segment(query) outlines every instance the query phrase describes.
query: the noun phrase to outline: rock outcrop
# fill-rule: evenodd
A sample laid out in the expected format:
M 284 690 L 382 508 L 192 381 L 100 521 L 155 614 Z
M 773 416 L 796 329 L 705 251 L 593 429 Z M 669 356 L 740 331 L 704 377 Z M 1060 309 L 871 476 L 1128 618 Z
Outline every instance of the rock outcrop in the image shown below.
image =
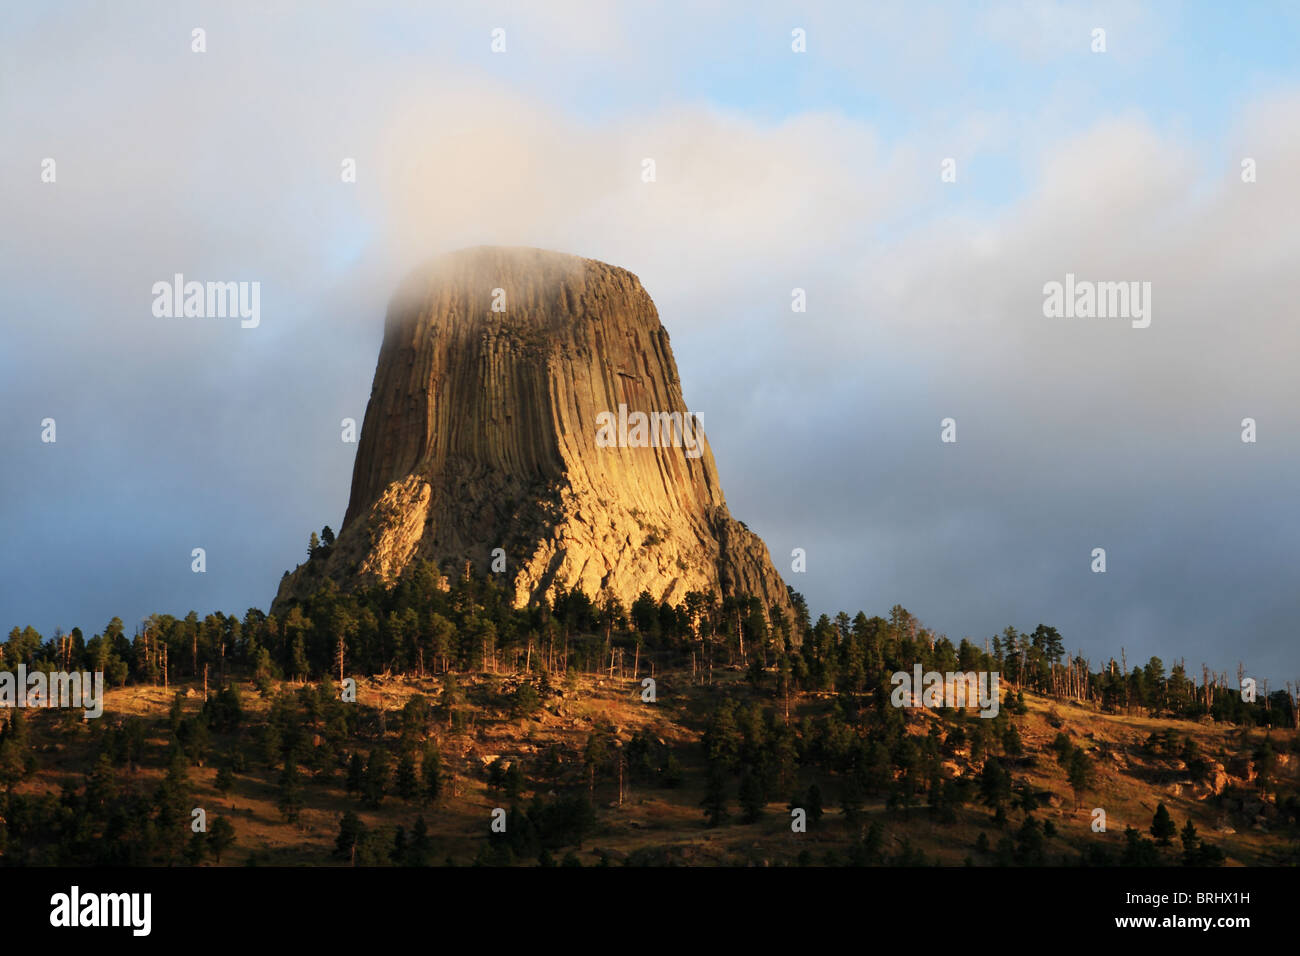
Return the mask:
M 374 382 L 359 441 L 347 512 L 329 556 L 311 561 L 283 579 L 275 605 L 310 593 L 330 578 L 342 588 L 392 581 L 415 560 L 472 565 L 485 574 L 501 568 L 518 605 L 552 595 L 556 587 L 581 588 L 595 600 L 613 595 L 628 608 L 642 591 L 676 605 L 691 591 L 753 594 L 767 606 L 789 610 L 787 591 L 761 540 L 729 515 L 709 445 L 685 404 L 668 337 L 649 296 L 633 273 L 597 261 L 529 248 L 478 247 L 445 256 L 407 280 L 390 304 Z M 655 427 L 637 429 L 643 412 Z

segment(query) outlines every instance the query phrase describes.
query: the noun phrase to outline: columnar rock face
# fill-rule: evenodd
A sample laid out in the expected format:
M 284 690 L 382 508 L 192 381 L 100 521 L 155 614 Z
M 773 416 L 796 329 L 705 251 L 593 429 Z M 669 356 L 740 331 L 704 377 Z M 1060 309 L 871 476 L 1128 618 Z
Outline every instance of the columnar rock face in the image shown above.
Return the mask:
M 470 563 L 486 574 L 501 568 L 518 604 L 553 595 L 555 587 L 581 588 L 594 599 L 616 596 L 628 607 L 644 589 L 656 599 L 678 604 L 689 591 L 753 594 L 768 606 L 789 610 L 788 595 L 762 541 L 729 515 L 711 451 L 685 404 L 668 336 L 649 297 L 634 274 L 597 261 L 529 248 L 479 247 L 445 256 L 407 280 L 390 304 L 380 356 L 360 438 L 345 521 L 330 555 L 300 568 L 283 580 L 276 603 L 307 595 L 329 577 L 342 587 L 393 581 L 412 561 Z M 637 431 L 638 412 L 657 415 L 654 429 Z

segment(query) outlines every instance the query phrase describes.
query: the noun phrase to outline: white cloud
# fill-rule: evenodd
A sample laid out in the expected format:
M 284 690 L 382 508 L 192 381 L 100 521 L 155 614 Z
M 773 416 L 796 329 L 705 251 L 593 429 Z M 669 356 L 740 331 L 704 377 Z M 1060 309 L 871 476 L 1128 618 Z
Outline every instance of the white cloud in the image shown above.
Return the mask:
M 148 461 L 147 479 L 185 494 L 218 478 L 238 491 L 215 490 L 204 519 L 266 535 L 246 574 L 267 593 L 299 549 L 300 530 L 342 511 L 348 475 L 335 428 L 345 412 L 361 419 L 386 301 L 402 274 L 437 251 L 484 242 L 538 245 L 605 259 L 640 274 L 672 335 L 688 401 L 704 407 L 735 513 L 769 535 L 774 552 L 800 544 L 844 559 L 804 588 L 853 609 L 916 594 L 922 615 L 984 615 L 991 589 L 1078 609 L 1069 563 L 1017 523 L 1047 523 L 1061 537 L 1154 524 L 1129 544 L 1154 566 L 1170 560 L 1158 539 L 1198 542 L 1179 506 L 1230 509 L 1233 483 L 1262 480 L 1240 472 L 1236 424 L 1248 413 L 1261 421 L 1260 456 L 1282 477 L 1300 463 L 1294 305 L 1298 293 L 1300 98 L 1281 96 L 1248 104 L 1226 144 L 1209 144 L 1164 131 L 1136 112 L 1082 122 L 1072 115 L 1023 117 L 1002 109 L 920 118 L 912 131 L 886 138 L 868 121 L 818 108 L 778 122 L 691 100 L 594 120 L 534 92 L 517 74 L 416 56 L 341 70 L 338 51 L 294 44 L 289 28 L 254 19 L 240 32 L 214 18 L 207 61 L 179 51 L 161 65 L 116 54 L 114 16 L 91 11 L 86 28 L 103 27 L 105 41 L 77 40 L 78 69 L 48 58 L 57 24 L 10 59 L 9 74 L 29 78 L 26 99 L 0 83 L 5 202 L 0 294 L 9 314 L 3 404 L 28 418 L 58 400 L 61 434 L 97 436 L 64 479 L 90 512 L 109 499 L 100 487 Z M 261 279 L 264 323 L 257 332 L 151 319 L 149 285 L 178 271 L 204 279 Z M 1042 318 L 1042 284 L 1071 272 L 1094 279 L 1151 281 L 1155 294 L 1152 326 Z M 938 159 L 1003 152 L 1026 147 L 1021 198 L 999 208 L 969 200 L 969 179 L 940 184 Z M 555 67 L 580 77 L 587 58 L 617 56 L 630 27 L 579 3 L 545 40 L 575 56 Z M 1004 18 L 1005 35 L 1036 55 L 1084 21 L 1067 7 L 1044 8 L 1028 33 Z M 3 491 L 17 516 L 50 507 L 29 464 L 9 471 Z M 911 27 L 936 57 L 960 38 L 933 8 Z M 853 31 L 812 20 L 812 43 L 848 65 Z M 932 458 L 939 414 L 958 416 L 964 457 Z M 59 158 L 58 186 L 38 183 L 41 156 Z M 1239 182 L 1240 155 L 1257 158 L 1259 183 Z M 341 157 L 358 158 L 358 184 L 338 182 Z M 809 313 L 790 313 L 791 287 L 808 289 Z M 1196 552 L 1209 578 L 1233 557 Z M 640 160 L 656 159 L 657 183 L 640 182 Z M 494 24 L 459 21 L 447 27 L 474 36 Z M 1142 600 L 1172 602 L 1167 580 Z M 34 548 L 45 531 L 31 523 L 23 540 Z M 1271 580 L 1258 604 L 1278 604 Z M 178 24 L 151 26 L 151 43 Z

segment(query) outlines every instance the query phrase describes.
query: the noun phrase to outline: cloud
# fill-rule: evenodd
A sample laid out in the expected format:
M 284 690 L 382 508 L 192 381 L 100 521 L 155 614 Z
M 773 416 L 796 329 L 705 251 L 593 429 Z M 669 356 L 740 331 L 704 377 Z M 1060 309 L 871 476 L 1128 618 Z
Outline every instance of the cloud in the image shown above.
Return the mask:
M 1004 44 L 1027 61 L 1042 63 L 1054 62 L 1070 56 L 1091 54 L 1094 29 L 1106 30 L 1107 54 L 1118 54 L 1126 58 L 1148 55 L 1159 42 L 1165 31 L 1156 27 L 1149 10 L 1142 5 L 1130 3 L 1106 3 L 1083 6 L 1056 0 L 1026 0 L 1018 3 L 995 3 L 983 9 L 982 32 L 991 42 Z
M 388 298 L 404 273 L 438 252 L 475 243 L 532 244 L 612 261 L 640 275 L 671 334 L 688 403 L 704 413 L 732 510 L 768 539 L 779 567 L 794 546 L 808 549 L 809 573 L 789 577 L 817 609 L 884 611 L 898 601 L 953 638 L 1054 622 L 1092 657 L 1183 653 L 1226 669 L 1240 653 L 1276 669 L 1295 660 L 1277 638 L 1297 617 L 1288 561 L 1299 529 L 1287 479 L 1300 462 L 1294 371 L 1298 191 L 1285 172 L 1300 163 L 1300 97 L 1278 91 L 1244 105 L 1225 142 L 1209 144 L 1129 108 L 1081 118 L 1043 110 L 936 108 L 888 134 L 865 112 L 817 101 L 784 116 L 654 92 L 634 24 L 578 3 L 542 21 L 525 6 L 432 21 L 405 4 L 383 9 L 350 44 L 337 12 L 294 25 L 255 14 L 206 14 L 210 54 L 188 53 L 189 14 L 153 19 L 141 35 L 161 51 L 153 60 L 122 54 L 131 24 L 90 9 L 58 64 L 44 53 L 63 35 L 56 19 L 27 24 L 29 43 L 5 47 L 28 92 L 0 82 L 0 115 L 14 147 L 0 154 L 6 204 L 0 261 L 0 305 L 5 311 L 3 532 L 13 544 L 0 566 L 6 622 L 99 629 L 109 616 L 264 606 L 313 528 L 340 520 L 354 451 L 338 439 L 341 418 L 362 419 Z M 262 282 L 262 325 L 153 318 L 149 287 L 173 275 Z M 1153 324 L 1043 318 L 1042 285 L 1065 275 L 1153 283 Z M 642 100 L 594 114 L 555 94 L 612 75 L 622 59 Z M 878 15 L 929 39 L 915 70 L 929 69 L 964 39 L 937 9 L 911 20 L 894 7 Z M 873 82 L 851 62 L 852 31 L 813 17 L 809 42 L 836 58 L 832 74 Z M 995 17 L 994 43 L 1022 42 L 1028 55 L 1080 15 L 1046 7 L 1029 40 Z M 988 156 L 1007 158 L 1018 188 L 1001 203 L 981 191 Z M 486 32 L 505 16 L 514 60 L 492 61 Z M 44 415 L 59 418 L 58 446 L 38 443 Z M 58 185 L 38 182 L 40 157 L 58 158 Z M 189 573 L 191 547 L 208 548 L 208 575 Z M 958 419 L 958 444 L 939 443 L 939 418 Z M 1108 575 L 1087 571 L 1094 546 L 1108 547 Z M 959 157 L 958 183 L 940 182 L 939 160 Z M 1259 444 L 1240 443 L 1239 421 L 1259 420 Z M 1257 158 L 1259 182 L 1240 182 L 1241 156 Z M 809 312 L 791 313 L 791 288 L 807 290 Z M 357 159 L 358 183 L 340 182 L 343 158 Z M 788 33 L 781 11 L 767 7 L 761 20 Z M 721 6 L 696 15 L 705 27 L 726 17 Z M 656 182 L 641 181 L 642 159 L 655 159 Z M 646 29 L 671 34 L 667 13 Z

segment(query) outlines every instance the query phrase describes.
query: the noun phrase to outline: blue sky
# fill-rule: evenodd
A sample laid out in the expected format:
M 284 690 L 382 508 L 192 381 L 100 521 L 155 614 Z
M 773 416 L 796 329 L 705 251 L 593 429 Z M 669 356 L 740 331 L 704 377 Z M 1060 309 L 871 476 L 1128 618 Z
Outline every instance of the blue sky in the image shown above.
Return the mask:
M 1 497 L 0 624 L 100 631 L 110 617 L 267 607 L 281 573 L 300 560 L 309 531 L 342 520 L 354 448 L 338 441 L 339 420 L 363 417 L 386 303 L 401 276 L 435 253 L 482 242 L 543 246 L 611 261 L 640 275 L 672 337 L 687 401 L 704 414 L 732 512 L 765 537 L 783 571 L 795 546 L 808 550 L 809 572 L 787 577 L 817 611 L 885 613 L 897 601 L 953 639 L 1052 622 L 1097 664 L 1124 645 L 1131 661 L 1154 654 L 1233 672 L 1239 658 L 1280 680 L 1300 676 L 1293 581 L 1300 517 L 1292 497 L 1300 453 L 1300 390 L 1287 357 L 1294 352 L 1300 141 L 1299 12 L 1285 4 L 566 4 L 443 5 L 397 3 L 53 5 L 0 11 L 0 303 Z M 1154 283 L 1156 316 L 1148 329 L 1044 320 L 1040 288 L 1067 273 Z M 178 271 L 195 278 L 262 282 L 262 325 L 153 318 L 148 288 Z M 938 420 L 952 414 L 960 425 L 956 447 L 938 443 Z M 1112 570 L 1092 576 L 1087 554 L 1106 545 Z M 1239 421 L 1258 418 L 1260 443 L 1241 444 Z M 58 419 L 58 444 L 38 442 L 43 417 Z M 208 573 L 190 573 L 190 548 L 208 549 Z M 1258 159 L 1259 182 L 1240 182 L 1241 157 Z M 340 183 L 341 158 L 357 158 L 358 183 Z M 809 312 L 788 311 L 794 286 L 808 290 Z M 58 160 L 58 183 L 39 181 L 42 158 Z M 638 180 L 645 156 L 659 164 L 652 188 Z M 958 182 L 940 182 L 939 162 L 956 158 Z M 506 29 L 507 53 L 490 52 L 490 30 Z M 807 54 L 789 50 L 794 27 L 807 30 Z M 207 30 L 207 53 L 190 51 L 193 27 Z M 1092 28 L 1106 29 L 1107 52 L 1090 52 Z

